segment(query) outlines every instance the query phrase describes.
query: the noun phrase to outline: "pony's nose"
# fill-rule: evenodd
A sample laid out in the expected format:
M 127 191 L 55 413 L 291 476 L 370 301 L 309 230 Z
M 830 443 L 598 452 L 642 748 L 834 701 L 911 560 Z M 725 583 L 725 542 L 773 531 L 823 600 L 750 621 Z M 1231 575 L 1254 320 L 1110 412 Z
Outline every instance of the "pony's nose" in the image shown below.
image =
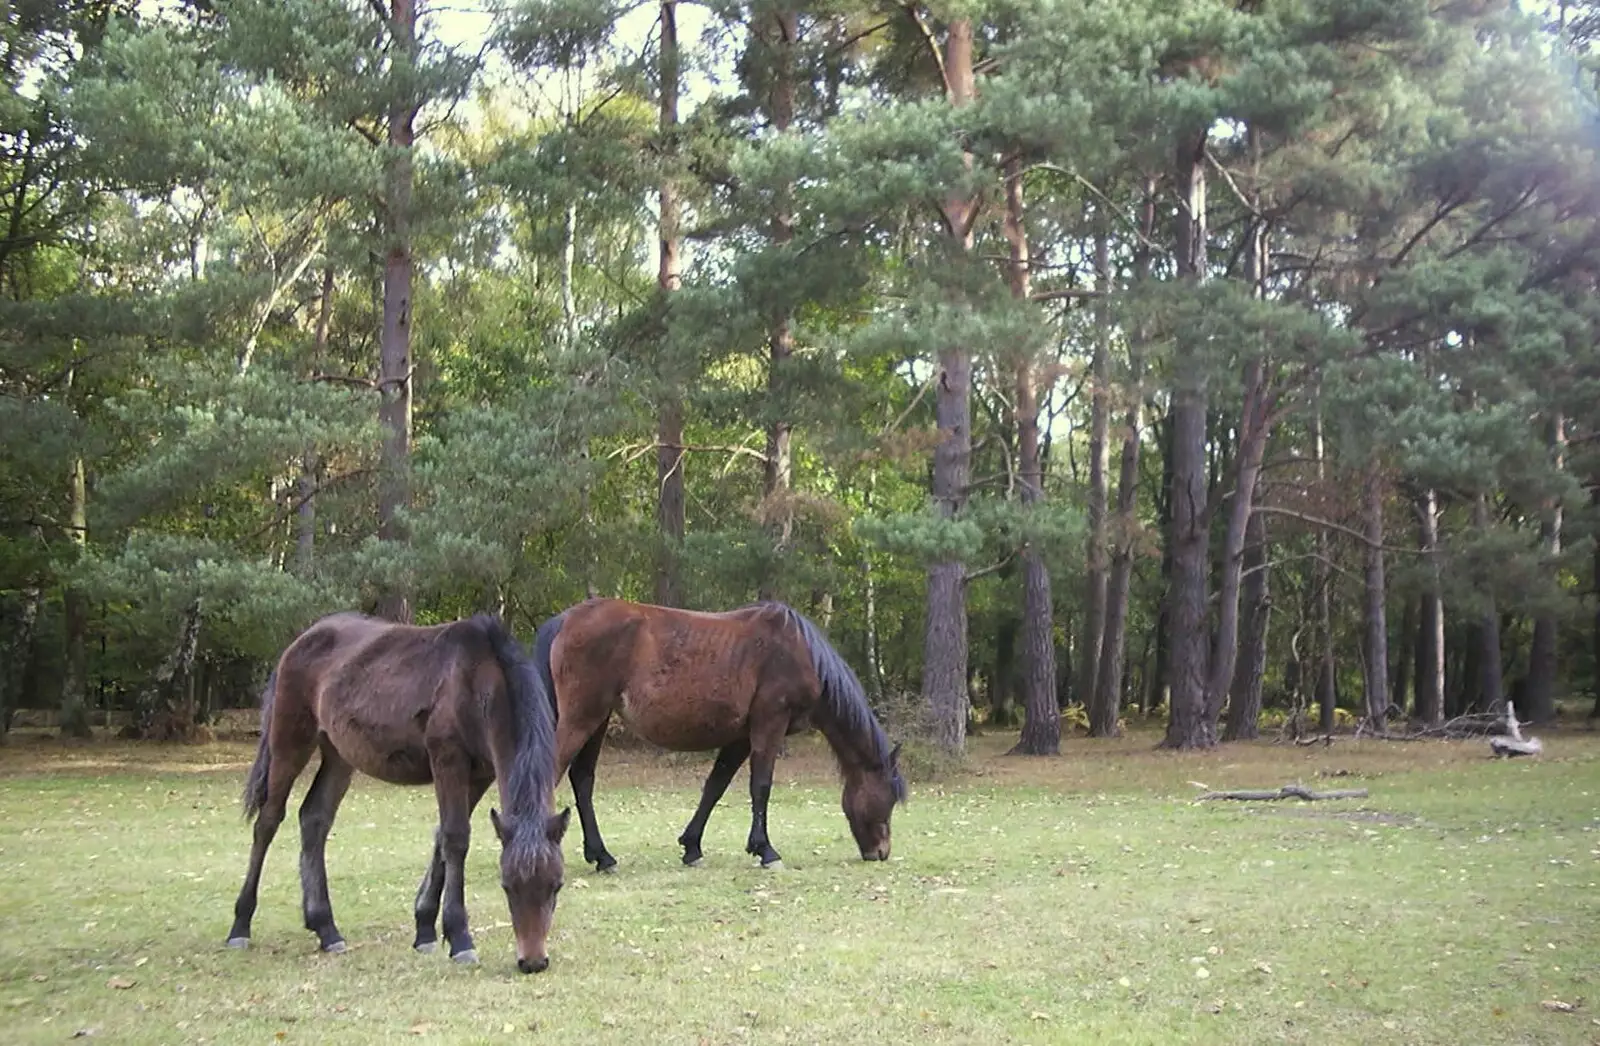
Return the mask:
M 870 861 L 887 861 L 889 854 L 889 848 L 886 844 L 862 853 L 863 860 Z
M 549 965 L 550 959 L 546 956 L 535 960 L 531 960 L 524 958 L 518 958 L 518 969 L 524 974 L 530 974 L 544 971 Z

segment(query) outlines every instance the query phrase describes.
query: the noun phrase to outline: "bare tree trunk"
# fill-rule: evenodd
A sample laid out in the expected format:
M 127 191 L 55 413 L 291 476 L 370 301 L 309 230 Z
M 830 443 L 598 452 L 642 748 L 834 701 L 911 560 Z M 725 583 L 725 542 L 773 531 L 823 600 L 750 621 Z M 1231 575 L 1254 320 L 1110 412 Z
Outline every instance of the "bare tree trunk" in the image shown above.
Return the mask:
M 670 167 L 676 161 L 680 80 L 680 56 L 676 17 L 677 0 L 660 0 L 660 67 L 659 134 L 662 154 L 668 166 L 659 188 L 659 261 L 657 286 L 660 295 L 662 352 L 667 352 L 671 294 L 679 288 L 679 204 L 676 174 Z M 681 606 L 680 552 L 685 533 L 686 511 L 684 424 L 681 396 L 663 373 L 657 432 L 658 529 L 661 542 L 655 580 L 655 603 L 665 606 Z
M 950 752 L 963 751 L 970 700 L 965 685 L 968 660 L 967 609 L 965 599 L 965 564 L 958 559 L 944 559 L 929 566 L 927 576 L 927 608 L 922 689 L 930 704 L 934 739 L 939 746 Z M 972 360 L 966 345 L 947 344 L 939 350 L 939 374 L 935 403 L 936 419 L 941 438 L 934 451 L 933 496 L 940 516 L 953 519 L 965 504 L 970 474 Z M 970 19 L 956 18 L 949 24 L 945 60 L 947 99 L 954 108 L 964 107 L 974 98 L 973 29 Z M 977 203 L 970 195 L 956 193 L 943 204 L 946 224 L 960 251 L 971 252 L 973 244 L 972 220 Z
M 1321 662 L 1317 677 L 1317 688 L 1320 730 L 1326 735 L 1334 729 L 1337 698 L 1335 653 L 1332 626 L 1332 590 L 1331 543 L 1325 530 L 1319 529 L 1315 539 L 1317 557 L 1313 577 L 1317 592 L 1317 635 L 1320 646 Z M 1326 450 L 1319 394 L 1312 421 L 1312 435 L 1318 487 L 1325 490 L 1327 481 Z
M 69 584 L 64 593 L 66 668 L 60 706 L 60 729 L 64 736 L 87 738 L 92 734 L 87 698 L 87 638 L 89 605 L 87 596 L 76 586 Z M 87 547 L 87 485 L 84 459 L 74 458 L 69 474 L 69 511 L 68 522 L 69 540 L 75 547 L 75 556 L 82 557 Z
M 780 557 L 787 549 L 792 538 L 793 512 L 788 500 L 792 481 L 791 425 L 787 418 L 784 370 L 793 352 L 792 316 L 786 304 L 774 312 L 769 321 L 769 364 L 767 382 L 769 413 L 763 483 L 763 494 L 774 551 Z M 772 54 L 773 65 L 771 94 L 768 108 L 773 131 L 783 133 L 792 126 L 795 104 L 795 52 L 799 30 L 797 13 L 785 9 L 763 21 L 764 36 Z M 788 187 L 783 188 L 770 224 L 769 239 L 776 250 L 784 250 L 794 239 L 795 220 Z M 777 598 L 775 566 L 762 581 L 760 597 L 764 599 Z
M 579 336 L 578 318 L 574 283 L 579 211 L 577 200 L 573 199 L 566 205 L 562 244 L 560 279 L 560 290 L 562 310 L 562 333 L 565 346 L 569 351 L 576 346 Z
M 296 573 L 307 578 L 315 572 L 316 507 L 315 501 L 320 463 L 315 444 L 308 444 L 302 455 L 300 473 L 297 480 L 297 491 L 299 502 L 296 514 Z M 330 265 L 324 269 L 317 317 L 314 329 L 312 370 L 320 370 L 324 359 L 330 332 L 332 307 L 335 288 L 335 271 Z
M 36 585 L 29 585 L 20 591 L 21 602 L 5 653 L 4 661 L 0 663 L 0 742 L 3 742 L 11 727 L 16 710 L 19 705 L 25 677 L 32 654 L 32 648 L 42 590 Z
M 1169 718 L 1164 747 L 1188 749 L 1213 746 L 1216 734 L 1207 717 L 1209 555 L 1207 525 L 1206 429 L 1208 406 L 1205 365 L 1199 345 L 1179 345 L 1176 351 L 1172 413 L 1172 524 L 1168 539 L 1173 551 L 1168 593 L 1170 648 L 1168 668 Z M 1204 157 L 1207 135 L 1204 131 L 1182 137 L 1176 149 L 1175 183 L 1179 200 L 1176 218 L 1177 274 L 1180 281 L 1203 282 L 1206 269 L 1206 179 Z
M 1380 732 L 1386 732 L 1389 693 L 1388 670 L 1388 641 L 1385 564 L 1382 547 L 1384 538 L 1384 487 L 1379 464 L 1375 459 L 1369 466 L 1363 482 L 1363 513 L 1366 542 L 1364 551 L 1365 631 L 1365 656 L 1364 675 L 1366 716 L 1369 727 Z
M 378 504 L 378 540 L 399 543 L 406 539 L 400 517 L 409 500 L 409 454 L 412 422 L 411 335 L 414 262 L 411 230 L 413 183 L 414 120 L 419 107 L 411 82 L 417 59 L 416 0 L 393 0 L 388 28 L 392 38 L 393 86 L 406 85 L 391 103 L 388 121 L 388 155 L 385 166 L 384 232 L 387 239 L 383 283 L 383 322 L 380 349 L 380 394 L 379 421 L 384 433 Z M 381 594 L 378 613 L 394 621 L 411 622 L 410 594 L 402 588 L 388 588 Z
M 1600 718 L 1600 542 L 1596 542 L 1592 558 L 1592 580 L 1593 594 L 1596 605 L 1592 627 L 1591 640 L 1593 664 L 1597 667 L 1591 685 L 1594 691 L 1595 702 L 1591 710 L 1589 718 L 1594 719 Z M 1591 510 L 1600 510 L 1600 479 L 1591 486 Z
M 1054 755 L 1060 752 L 1060 726 L 1053 630 L 1053 608 L 1050 570 L 1038 550 L 1029 545 L 1022 550 L 1023 588 L 1021 672 L 1025 723 L 1013 754 Z M 1025 351 L 1015 359 L 1015 401 L 1019 495 L 1026 510 L 1035 510 L 1044 500 L 1040 447 L 1038 389 L 1034 361 Z M 1008 279 L 1012 295 L 1021 302 L 1031 297 L 1031 258 L 1026 229 L 1021 164 L 1013 161 L 1006 169 L 1006 206 L 1004 233 L 1009 245 Z M 1104 528 L 1104 476 L 1101 472 L 1100 527 Z M 1104 603 L 1105 577 L 1101 564 L 1100 599 Z M 1098 643 L 1098 631 L 1083 633 Z M 1105 439 L 1103 418 L 1100 437 L 1103 451 Z
M 1400 645 L 1392 660 L 1393 669 L 1390 675 L 1390 696 L 1389 703 L 1392 713 L 1402 713 L 1406 711 L 1407 696 L 1411 688 L 1410 673 L 1416 659 L 1415 644 L 1417 635 L 1416 600 L 1405 600 L 1402 609 L 1402 619 L 1396 633 Z
M 1220 567 L 1217 623 L 1206 686 L 1205 707 L 1206 728 L 1214 737 L 1221 710 L 1234 682 L 1239 643 L 1240 596 L 1247 531 L 1253 512 L 1256 487 L 1267 441 L 1269 421 L 1264 360 L 1258 356 L 1247 364 L 1244 382 L 1244 396 L 1233 497 L 1230 502 Z
M 1126 636 L 1133 563 L 1134 539 L 1138 524 L 1136 509 L 1141 443 L 1142 371 L 1141 356 L 1147 331 L 1135 328 L 1129 343 L 1129 378 L 1119 466 L 1114 535 L 1110 543 L 1111 565 L 1106 588 L 1105 617 L 1093 690 L 1087 698 L 1091 737 L 1114 737 L 1120 733 L 1118 725 L 1126 667 Z M 1156 188 L 1147 183 L 1141 218 L 1143 241 L 1153 241 L 1156 209 Z M 1149 277 L 1150 251 L 1141 245 L 1135 258 L 1134 280 L 1142 282 Z
M 138 698 L 139 723 L 133 730 L 140 738 L 161 741 L 190 740 L 194 735 L 198 725 L 191 685 L 201 623 L 202 599 L 196 596 L 184 612 L 178 640 Z
M 1543 724 L 1555 719 L 1554 695 L 1557 670 L 1557 619 L 1553 613 L 1545 612 L 1535 618 L 1529 658 L 1526 693 L 1518 708 L 1524 708 L 1531 722 Z M 1563 517 L 1562 508 L 1558 499 L 1552 498 L 1547 502 L 1541 524 L 1541 539 L 1552 570 L 1556 569 L 1556 561 L 1561 552 Z M 1566 440 L 1564 418 L 1558 411 L 1551 419 L 1547 436 L 1554 466 L 1558 473 L 1564 468 L 1564 454 Z
M 1414 718 L 1425 725 L 1436 725 L 1443 722 L 1445 709 L 1445 621 L 1440 589 L 1438 558 L 1438 508 L 1436 491 L 1430 489 L 1425 491 L 1417 507 L 1419 524 L 1419 543 L 1428 567 L 1428 584 L 1422 597 L 1416 675 L 1416 690 Z
M 1477 700 L 1484 711 L 1496 711 L 1503 707 L 1504 699 L 1503 676 L 1504 678 L 1500 617 L 1494 595 L 1488 592 L 1485 596 L 1486 604 L 1478 625 L 1479 675 L 1481 689 Z M 1488 494 L 1480 493 L 1474 502 L 1474 521 L 1480 532 L 1487 532 L 1489 525 Z
M 1108 237 L 1103 229 L 1096 233 L 1094 251 L 1096 285 L 1100 295 L 1090 374 L 1091 398 L 1087 502 L 1088 527 L 1085 608 L 1075 698 L 1092 707 L 1103 646 L 1108 596 L 1108 535 L 1107 504 L 1110 398 L 1110 320 L 1106 296 L 1110 293 L 1110 265 Z
M 1232 681 L 1223 741 L 1255 739 L 1258 735 L 1267 657 L 1267 637 L 1271 611 L 1267 537 L 1264 513 L 1252 513 L 1247 526 L 1242 595 L 1244 609 L 1239 655 Z

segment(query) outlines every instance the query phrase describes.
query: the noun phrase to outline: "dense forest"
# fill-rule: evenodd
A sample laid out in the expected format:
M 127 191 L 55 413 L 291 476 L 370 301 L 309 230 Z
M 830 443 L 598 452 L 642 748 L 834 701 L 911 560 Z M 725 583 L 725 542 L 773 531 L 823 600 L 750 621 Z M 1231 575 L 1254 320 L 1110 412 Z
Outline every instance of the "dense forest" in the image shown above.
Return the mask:
M 545 617 L 594 594 L 711 610 L 779 598 L 818 620 L 898 727 L 958 752 L 972 726 L 1019 731 L 1019 753 L 1056 753 L 1064 730 L 1109 737 L 1137 716 L 1165 723 L 1168 747 L 1202 747 L 1294 726 L 1392 731 L 1504 705 L 1537 722 L 1599 710 L 1600 108 L 1595 74 L 1600 4 L 1432 0 L 705 0 L 522 0 L 476 10 L 415 0 L 16 0 L 0 35 L 0 727 L 38 709 L 67 736 L 109 723 L 150 738 L 188 737 L 221 708 L 249 704 L 281 646 L 323 612 L 352 607 L 422 624 L 493 609 L 525 636 Z

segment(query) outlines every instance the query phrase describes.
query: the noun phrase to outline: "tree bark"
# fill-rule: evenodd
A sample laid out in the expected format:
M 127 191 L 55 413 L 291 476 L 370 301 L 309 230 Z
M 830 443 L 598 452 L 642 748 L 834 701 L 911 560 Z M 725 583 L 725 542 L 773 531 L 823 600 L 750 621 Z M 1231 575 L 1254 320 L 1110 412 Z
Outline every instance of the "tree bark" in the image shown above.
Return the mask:
M 994 657 L 989 688 L 989 723 L 996 727 L 1010 727 L 1014 721 L 1015 709 L 1015 682 L 1017 673 L 1016 642 L 1019 619 L 1009 614 L 1003 614 L 995 627 Z
M 1594 691 L 1594 704 L 1590 713 L 1589 719 L 1600 719 L 1600 542 L 1597 542 L 1592 555 L 1592 594 L 1596 605 L 1591 632 L 1592 657 L 1595 668 L 1591 685 Z M 1591 504 L 1592 514 L 1600 515 L 1600 479 L 1591 486 Z
M 414 264 L 411 226 L 414 171 L 414 122 L 419 106 L 412 83 L 417 60 L 416 0 L 393 0 L 390 19 L 392 88 L 397 90 L 388 115 L 388 154 L 385 165 L 384 227 L 386 242 L 383 287 L 383 317 L 380 350 L 380 391 L 379 422 L 384 433 L 378 502 L 378 539 L 383 542 L 400 543 L 406 540 L 400 517 L 409 500 L 409 454 L 412 424 L 411 335 Z M 392 620 L 409 623 L 412 616 L 410 596 L 403 586 L 386 586 L 379 600 L 378 614 Z
M 1168 591 L 1169 638 L 1168 688 L 1169 720 L 1163 747 L 1183 749 L 1209 747 L 1215 743 L 1215 731 L 1207 716 L 1209 555 L 1207 525 L 1206 429 L 1208 406 L 1205 365 L 1199 345 L 1180 344 L 1176 350 L 1172 415 L 1172 524 L 1168 539 L 1173 551 Z M 1206 180 L 1204 155 L 1207 132 L 1183 136 L 1176 149 L 1175 183 L 1179 198 L 1176 216 L 1177 279 L 1199 284 L 1206 271 Z
M 779 557 L 788 549 L 792 537 L 793 513 L 788 499 L 792 481 L 791 426 L 787 414 L 784 371 L 793 353 L 792 315 L 786 303 L 774 310 L 768 323 L 769 363 L 767 378 L 768 422 L 763 482 L 763 495 L 774 553 Z M 792 126 L 795 106 L 795 54 L 799 29 L 797 13 L 784 9 L 763 20 L 763 37 L 771 53 L 772 75 L 770 99 L 767 106 L 771 128 L 780 135 Z M 775 249 L 782 252 L 793 241 L 795 225 L 791 190 L 787 185 L 779 190 L 777 205 L 770 221 L 769 240 Z M 776 564 L 762 580 L 760 598 L 777 599 Z
M 1088 699 L 1091 737 L 1115 737 L 1121 732 L 1118 726 L 1126 666 L 1127 619 L 1132 577 L 1134 540 L 1137 530 L 1137 492 L 1141 436 L 1141 355 L 1147 331 L 1137 326 L 1128 345 L 1130 382 L 1119 465 L 1115 521 L 1110 544 L 1111 564 L 1106 588 L 1105 617 L 1092 695 Z M 1143 241 L 1150 242 L 1154 236 L 1156 200 L 1155 187 L 1147 184 L 1141 218 Z M 1141 245 L 1135 258 L 1134 279 L 1141 282 L 1149 278 L 1150 251 Z
M 1554 694 L 1558 667 L 1557 658 L 1558 623 L 1554 613 L 1546 611 L 1535 618 L 1532 636 L 1525 698 L 1518 706 L 1525 708 L 1530 722 L 1537 724 L 1547 723 L 1555 719 Z M 1545 505 L 1541 528 L 1541 539 L 1550 570 L 1556 570 L 1562 542 L 1563 511 L 1558 498 L 1551 498 Z M 1558 411 L 1550 421 L 1547 436 L 1553 464 L 1558 473 L 1565 467 L 1564 455 L 1566 439 L 1564 417 Z
M 1430 489 L 1424 492 L 1417 507 L 1419 526 L 1419 544 L 1428 568 L 1427 587 L 1422 597 L 1417 652 L 1414 718 L 1423 725 L 1432 726 L 1443 722 L 1445 709 L 1445 621 L 1440 589 L 1438 557 L 1438 508 L 1436 491 Z
M 668 350 L 670 318 L 670 296 L 679 288 L 679 202 L 675 171 L 680 83 L 680 56 L 676 17 L 677 0 L 662 0 L 660 6 L 659 97 L 659 139 L 665 168 L 659 189 L 659 259 L 657 285 L 659 295 L 662 366 L 657 434 L 658 527 L 660 542 L 655 581 L 655 603 L 664 606 L 681 606 L 680 552 L 686 529 L 685 459 L 683 405 L 665 357 Z
M 66 665 L 60 707 L 60 729 L 64 736 L 87 738 L 92 735 L 87 696 L 87 638 L 89 607 L 88 598 L 77 586 L 69 584 L 64 593 Z M 87 488 L 85 462 L 79 457 L 74 459 L 69 472 L 69 511 L 68 520 L 69 540 L 75 547 L 75 558 L 84 555 L 87 545 Z
M 201 623 L 202 599 L 196 596 L 189 604 L 184 613 L 178 640 L 140 696 L 138 701 L 140 722 L 134 731 L 141 739 L 171 741 L 191 740 L 194 736 L 198 725 L 195 705 L 189 694 Z
M 21 599 L 16 620 L 5 653 L 4 661 L 0 663 L 0 742 L 8 734 L 21 699 L 24 681 L 31 658 L 42 590 L 36 585 L 29 585 L 20 592 Z
M 1214 735 L 1223 704 L 1234 683 L 1239 644 L 1240 596 L 1247 534 L 1268 434 L 1268 395 L 1264 360 L 1259 356 L 1247 363 L 1233 497 L 1230 502 L 1220 568 L 1217 623 L 1206 686 L 1205 709 L 1206 728 Z
M 298 507 L 296 513 L 296 545 L 295 572 L 303 577 L 311 576 L 315 569 L 316 506 L 315 501 L 320 466 L 318 453 L 314 444 L 308 444 L 302 454 L 300 473 L 297 480 Z M 314 328 L 312 371 L 321 371 L 330 333 L 332 307 L 335 288 L 335 271 L 331 265 L 324 269 L 317 317 Z
M 1337 701 L 1336 668 L 1332 618 L 1332 595 L 1331 544 L 1325 529 L 1319 529 L 1315 538 L 1317 556 L 1313 577 L 1317 593 L 1317 637 L 1321 661 L 1317 676 L 1317 689 L 1320 731 L 1327 735 L 1334 729 Z M 1327 478 L 1325 442 L 1320 397 L 1312 419 L 1313 448 L 1319 489 L 1326 491 Z
M 1393 666 L 1390 676 L 1390 707 L 1393 712 L 1405 713 L 1407 697 L 1411 687 L 1410 673 L 1416 660 L 1415 643 L 1417 635 L 1416 600 L 1405 600 L 1402 609 L 1402 618 L 1396 633 L 1400 645 L 1391 662 Z
M 1239 655 L 1233 676 L 1223 741 L 1255 739 L 1258 735 L 1267 657 L 1267 637 L 1271 612 L 1267 533 L 1264 513 L 1252 513 L 1247 527 L 1242 596 L 1244 608 Z
M 1375 459 L 1369 466 L 1363 482 L 1363 513 L 1366 542 L 1364 551 L 1365 631 L 1365 701 L 1368 726 L 1380 732 L 1386 732 L 1389 693 L 1388 670 L 1388 634 L 1386 614 L 1386 580 L 1383 550 L 1384 532 L 1384 489 L 1380 466 Z
M 965 565 L 958 558 L 933 562 L 927 573 L 927 610 L 922 688 L 929 702 L 935 743 L 949 752 L 963 752 L 969 704 L 965 683 L 968 654 L 967 609 L 965 599 Z M 965 504 L 970 473 L 971 446 L 970 405 L 972 370 L 971 353 L 965 345 L 947 344 L 940 349 L 935 409 L 940 438 L 934 452 L 933 497 L 941 518 L 953 519 Z M 949 24 L 945 60 L 947 98 L 952 107 L 963 108 L 974 98 L 973 29 L 970 19 L 958 18 Z M 973 244 L 972 220 L 977 202 L 965 192 L 955 191 L 944 202 L 943 211 L 953 251 L 970 254 Z M 970 152 L 965 162 L 973 164 Z
M 1110 400 L 1110 334 L 1112 327 L 1107 301 L 1111 281 L 1108 236 L 1103 229 L 1096 232 L 1094 250 L 1095 284 L 1101 296 L 1097 303 L 1096 331 L 1093 340 L 1090 380 L 1091 389 L 1087 503 L 1087 565 L 1084 596 L 1085 606 L 1075 698 L 1092 709 L 1104 639 L 1109 584 L 1107 503 Z
M 1023 588 L 1021 673 L 1025 722 L 1014 754 L 1054 755 L 1060 752 L 1060 724 L 1053 631 L 1053 606 L 1049 568 L 1037 549 L 1030 544 L 1022 548 Z M 1040 446 L 1038 388 L 1035 362 L 1025 349 L 1015 360 L 1015 406 L 1018 464 L 1018 491 L 1025 511 L 1037 511 L 1044 499 Z M 1021 164 L 1013 161 L 1006 168 L 1006 212 L 1002 229 L 1009 246 L 1008 276 L 1011 293 L 1018 301 L 1027 302 L 1031 295 L 1031 255 L 1026 230 Z M 1100 598 L 1104 600 L 1104 573 L 1102 567 Z M 1102 472 L 1102 529 L 1104 512 Z M 1100 441 L 1104 444 L 1104 421 Z
M 1480 685 L 1478 701 L 1483 711 L 1497 711 L 1502 707 L 1504 700 L 1503 677 L 1503 661 L 1500 618 L 1494 594 L 1485 592 L 1486 605 L 1478 625 L 1478 665 Z M 1489 514 L 1488 495 L 1480 492 L 1474 504 L 1475 523 L 1481 534 L 1489 529 Z
M 579 209 L 577 199 L 568 201 L 565 210 L 562 241 L 560 278 L 560 291 L 562 311 L 562 335 L 565 348 L 570 351 L 576 346 L 579 336 L 579 329 L 575 290 L 575 271 Z

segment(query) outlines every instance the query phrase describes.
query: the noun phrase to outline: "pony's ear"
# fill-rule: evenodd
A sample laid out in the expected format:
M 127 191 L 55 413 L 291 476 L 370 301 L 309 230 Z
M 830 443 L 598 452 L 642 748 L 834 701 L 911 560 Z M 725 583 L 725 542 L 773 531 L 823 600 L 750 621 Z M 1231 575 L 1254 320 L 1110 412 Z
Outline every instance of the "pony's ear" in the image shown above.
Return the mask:
M 546 833 L 548 840 L 552 843 L 559 844 L 565 834 L 570 818 L 571 810 L 570 805 L 559 814 L 551 816 L 547 822 Z
M 498 810 L 491 808 L 490 813 L 490 820 L 496 834 L 502 843 L 507 841 L 509 834 L 509 824 L 500 817 Z
M 898 756 L 901 750 L 902 742 L 896 742 L 891 751 L 889 761 L 891 767 L 897 767 L 898 761 Z

